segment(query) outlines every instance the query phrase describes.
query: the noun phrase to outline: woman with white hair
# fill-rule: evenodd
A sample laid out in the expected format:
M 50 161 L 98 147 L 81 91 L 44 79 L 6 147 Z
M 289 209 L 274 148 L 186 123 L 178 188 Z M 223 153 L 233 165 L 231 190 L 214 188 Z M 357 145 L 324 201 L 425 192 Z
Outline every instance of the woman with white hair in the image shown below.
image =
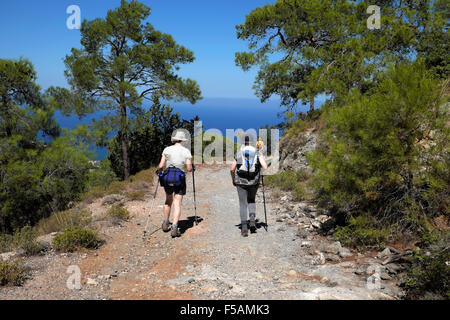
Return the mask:
M 251 137 L 247 135 L 243 146 L 238 151 L 230 169 L 233 185 L 236 186 L 238 194 L 240 207 L 241 229 L 241 234 L 244 238 L 248 236 L 247 214 L 249 214 L 250 220 L 250 229 L 253 233 L 256 229 L 256 206 L 255 199 L 259 184 L 260 174 L 260 168 L 268 169 L 264 157 L 258 149 L 251 142 Z
M 178 222 L 181 215 L 181 209 L 183 196 L 186 194 L 186 186 L 185 175 L 186 169 L 188 172 L 192 171 L 192 165 L 191 160 L 192 156 L 190 151 L 181 144 L 183 142 L 188 140 L 182 131 L 177 130 L 175 135 L 171 139 L 173 145 L 165 148 L 162 154 L 161 160 L 158 166 L 158 171 L 160 175 L 160 179 L 161 183 L 164 187 L 166 194 L 166 199 L 164 207 L 164 219 L 162 225 L 162 230 L 165 232 L 171 231 L 172 238 L 181 236 L 178 226 Z M 170 229 L 170 224 L 169 219 L 172 206 L 174 206 L 172 227 Z M 165 166 L 166 168 L 162 174 L 162 172 Z

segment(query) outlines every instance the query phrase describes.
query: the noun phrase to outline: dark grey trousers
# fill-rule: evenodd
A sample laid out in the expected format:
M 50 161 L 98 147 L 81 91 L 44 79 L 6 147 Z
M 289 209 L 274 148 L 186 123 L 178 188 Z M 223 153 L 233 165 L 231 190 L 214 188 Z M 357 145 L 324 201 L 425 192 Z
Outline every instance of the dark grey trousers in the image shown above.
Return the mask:
M 258 189 L 258 185 L 253 186 L 244 186 L 246 187 L 237 186 L 237 190 L 239 199 L 240 209 L 240 213 L 242 228 L 247 228 L 247 211 L 251 221 L 255 221 L 256 211 L 256 205 L 255 201 L 256 195 Z

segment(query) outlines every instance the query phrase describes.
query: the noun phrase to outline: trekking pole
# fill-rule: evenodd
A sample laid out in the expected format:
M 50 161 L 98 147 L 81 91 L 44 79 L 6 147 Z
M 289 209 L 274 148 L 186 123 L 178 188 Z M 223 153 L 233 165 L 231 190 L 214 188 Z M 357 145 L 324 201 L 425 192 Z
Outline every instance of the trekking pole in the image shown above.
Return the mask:
M 143 237 L 145 238 L 149 222 L 149 220 L 151 213 L 153 209 L 154 204 L 156 197 L 159 185 L 159 181 L 157 179 L 156 187 L 152 203 L 151 208 L 147 217 L 146 225 L 144 231 Z M 158 175 L 158 172 L 157 173 Z
M 265 229 L 267 233 L 268 230 L 267 218 L 266 207 L 265 199 L 264 184 L 264 180 L 263 175 L 261 175 L 262 181 L 263 198 L 264 207 L 265 219 Z
M 195 224 L 198 225 L 197 217 L 196 202 L 195 184 L 195 176 L 194 171 L 195 173 L 195 167 L 193 163 L 192 165 L 192 169 L 193 185 L 194 201 L 195 219 L 194 217 L 195 221 Z

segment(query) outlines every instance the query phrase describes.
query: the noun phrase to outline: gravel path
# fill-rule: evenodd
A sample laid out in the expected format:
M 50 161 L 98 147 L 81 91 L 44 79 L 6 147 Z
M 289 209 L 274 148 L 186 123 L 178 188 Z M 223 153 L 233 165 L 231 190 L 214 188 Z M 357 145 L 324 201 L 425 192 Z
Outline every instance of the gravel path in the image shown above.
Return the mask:
M 320 236 L 311 234 L 306 242 L 297 236 L 297 225 L 284 222 L 276 222 L 275 208 L 280 206 L 279 200 L 267 200 L 268 232 L 261 226 L 264 216 L 261 189 L 257 193 L 257 218 L 260 223 L 256 233 L 250 233 L 248 238 L 241 237 L 239 226 L 240 221 L 236 188 L 232 186 L 228 166 L 214 167 L 203 165 L 196 172 L 197 212 L 201 222 L 196 226 L 192 225 L 194 213 L 191 175 L 188 176 L 188 192 L 184 199 L 181 226 L 183 236 L 172 240 L 170 234 L 160 231 L 164 193 L 160 188 L 151 220 L 147 239 L 142 239 L 142 232 L 151 203 L 152 188 L 148 189 L 147 200 L 129 202 L 125 205 L 131 213 L 131 220 L 118 225 L 102 225 L 100 235 L 107 242 L 97 250 L 88 250 L 67 254 L 50 252 L 43 256 L 26 258 L 26 263 L 33 271 L 30 279 L 21 287 L 0 287 L 0 299 L 316 299 L 394 299 L 400 292 L 394 282 L 384 281 L 379 289 L 367 289 L 366 276 L 354 274 L 363 263 L 376 262 L 372 258 L 355 254 L 351 257 L 335 262 L 316 262 L 321 255 L 317 248 L 331 242 Z M 81 289 L 67 288 L 68 266 L 77 265 L 81 271 Z M 91 206 L 99 208 L 99 200 Z M 265 199 L 271 198 L 269 191 Z

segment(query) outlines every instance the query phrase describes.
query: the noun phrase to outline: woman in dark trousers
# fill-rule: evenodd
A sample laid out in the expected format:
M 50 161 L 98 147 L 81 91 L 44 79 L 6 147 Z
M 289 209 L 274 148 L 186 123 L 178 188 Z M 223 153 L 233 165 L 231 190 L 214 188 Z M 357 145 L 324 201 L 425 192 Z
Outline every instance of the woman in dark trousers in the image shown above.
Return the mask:
M 173 145 L 164 149 L 161 160 L 158 167 L 158 172 L 161 173 L 166 165 L 166 168 L 172 167 L 180 169 L 183 173 L 187 171 L 192 171 L 192 165 L 191 160 L 192 156 L 190 151 L 187 148 L 183 147 L 181 143 L 187 140 L 182 131 L 177 131 L 171 140 L 172 140 Z M 181 215 L 181 209 L 183 196 L 186 194 L 186 184 L 184 183 L 183 185 L 170 187 L 171 186 L 164 186 L 166 194 L 166 199 L 164 207 L 164 218 L 162 226 L 162 230 L 166 232 L 170 231 L 170 224 L 169 220 L 172 203 L 174 207 L 172 229 L 171 234 L 172 238 L 181 236 L 178 226 L 178 222 Z
M 255 200 L 257 191 L 259 186 L 260 172 L 261 168 L 267 169 L 267 165 L 263 156 L 258 149 L 250 144 L 250 137 L 246 135 L 244 144 L 237 153 L 230 169 L 233 185 L 236 186 L 238 194 L 240 206 L 241 230 L 241 236 L 248 237 L 247 213 L 248 211 L 250 218 L 250 228 L 252 231 L 256 230 L 256 205 Z

